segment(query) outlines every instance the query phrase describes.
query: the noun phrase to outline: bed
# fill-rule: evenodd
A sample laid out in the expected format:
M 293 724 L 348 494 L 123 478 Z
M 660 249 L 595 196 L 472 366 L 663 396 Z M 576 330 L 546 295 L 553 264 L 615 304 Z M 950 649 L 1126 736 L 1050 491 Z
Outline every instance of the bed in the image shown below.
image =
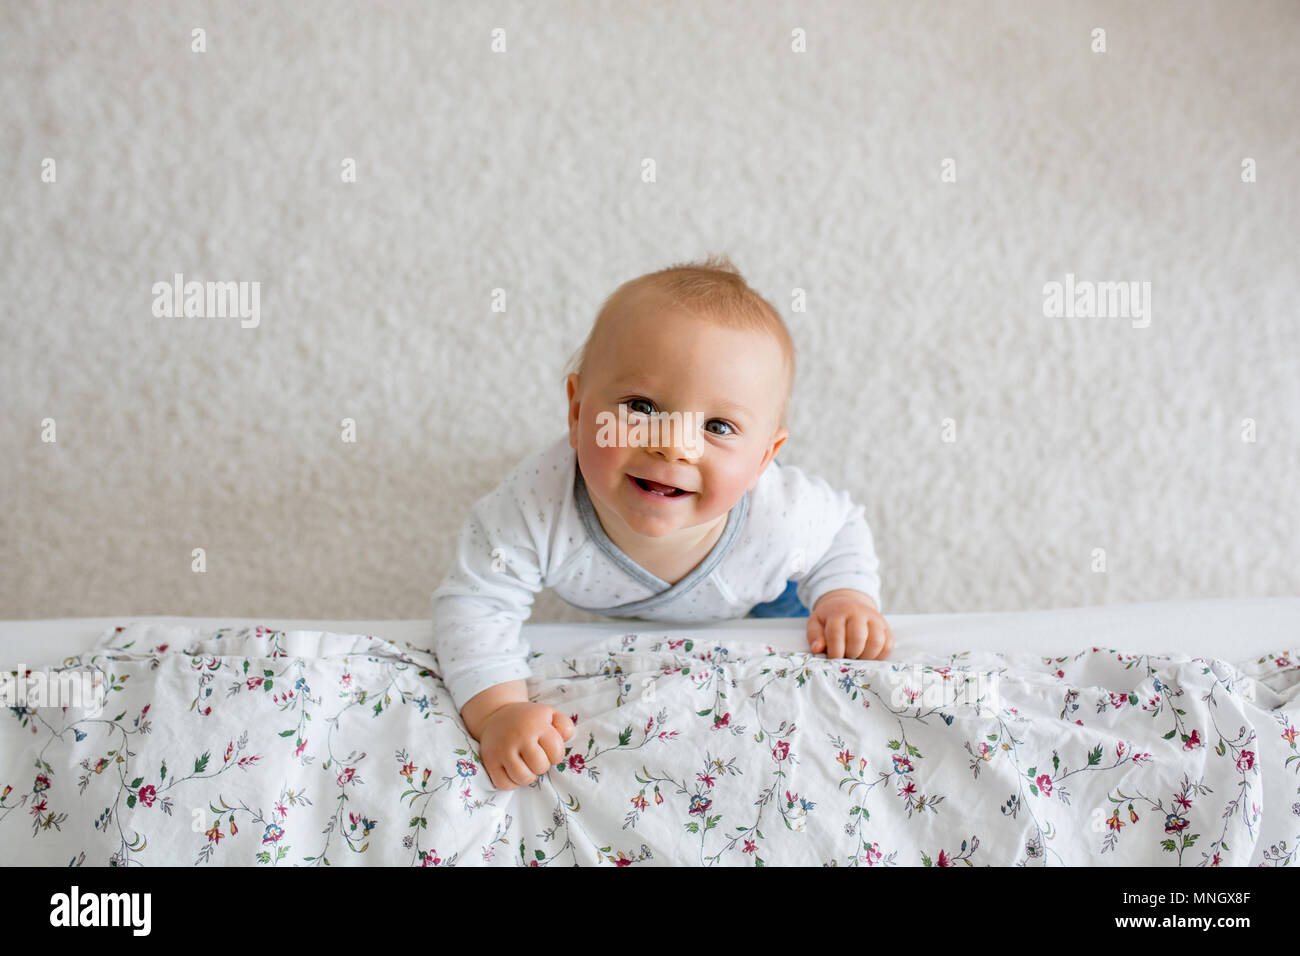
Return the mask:
M 530 786 L 504 792 L 492 786 L 438 676 L 428 621 L 330 621 L 137 617 L 0 622 L 0 670 L 11 672 L 0 738 L 0 845 L 9 864 L 118 866 L 785 865 L 869 866 L 1291 866 L 1300 842 L 1300 597 L 1166 602 L 1004 613 L 889 616 L 897 647 L 888 661 L 827 660 L 807 653 L 802 620 L 748 619 L 707 627 L 669 627 L 636 621 L 525 625 L 533 652 L 530 696 L 564 710 L 576 723 L 564 759 Z

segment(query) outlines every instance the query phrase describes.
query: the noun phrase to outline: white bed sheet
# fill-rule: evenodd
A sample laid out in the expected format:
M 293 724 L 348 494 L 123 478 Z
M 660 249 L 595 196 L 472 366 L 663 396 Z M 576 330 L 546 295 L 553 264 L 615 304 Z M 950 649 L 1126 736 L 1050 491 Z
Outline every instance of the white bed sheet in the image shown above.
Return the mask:
M 943 653 L 972 649 L 1009 653 L 1065 654 L 1095 645 L 1146 653 L 1174 653 L 1238 661 L 1295 644 L 1300 632 L 1300 597 L 1168 601 L 1027 611 L 944 614 L 900 614 L 887 616 L 897 644 L 892 659 L 905 660 L 909 650 Z M 120 615 L 112 617 L 0 621 L 0 665 L 52 666 L 95 645 L 106 629 L 139 620 L 213 627 L 260 624 L 283 630 L 306 630 L 364 634 L 425 648 L 430 647 L 430 619 L 333 621 L 273 618 L 223 618 Z M 706 626 L 676 626 L 629 620 L 586 623 L 527 623 L 524 632 L 534 649 L 561 653 L 580 650 L 612 635 L 637 631 L 725 633 L 730 640 L 751 639 L 785 650 L 805 650 L 805 619 L 743 619 Z

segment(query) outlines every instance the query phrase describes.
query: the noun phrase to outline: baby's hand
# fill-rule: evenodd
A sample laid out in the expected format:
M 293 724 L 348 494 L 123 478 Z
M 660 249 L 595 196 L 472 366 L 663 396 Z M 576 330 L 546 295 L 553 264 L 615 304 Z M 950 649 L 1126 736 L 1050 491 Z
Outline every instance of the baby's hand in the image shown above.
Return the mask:
M 827 652 L 828 658 L 880 659 L 888 657 L 895 643 L 890 628 L 870 597 L 855 589 L 837 589 L 826 593 L 817 601 L 810 615 L 807 627 L 807 637 L 813 653 Z
M 480 756 L 492 782 L 498 789 L 509 790 L 528 785 L 564 759 L 564 742 L 574 734 L 574 725 L 568 716 L 552 706 L 530 702 L 516 702 L 503 705 L 489 715 L 480 731 Z

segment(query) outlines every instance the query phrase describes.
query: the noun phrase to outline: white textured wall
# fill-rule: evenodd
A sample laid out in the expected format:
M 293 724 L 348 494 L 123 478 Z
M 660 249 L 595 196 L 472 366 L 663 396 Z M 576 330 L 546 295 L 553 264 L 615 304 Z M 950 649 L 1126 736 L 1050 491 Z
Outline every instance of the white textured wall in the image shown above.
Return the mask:
M 564 430 L 563 366 L 605 295 L 628 277 L 711 251 L 726 252 L 789 320 L 801 361 L 784 459 L 848 489 L 867 506 L 882 555 L 886 612 L 1015 609 L 1172 598 L 1300 594 L 1300 318 L 1299 4 L 1286 0 L 1117 3 L 383 3 L 6 3 L 0 6 L 0 133 L 2 137 L 0 617 L 170 613 L 352 618 L 423 616 L 465 511 L 520 459 Z M 178 272 L 190 279 L 260 282 L 261 322 L 153 317 L 151 285 Z M 1153 320 L 1043 317 L 1043 285 L 1070 272 L 1082 279 L 1151 281 Z M 536 616 L 584 619 L 546 594 Z M 357 419 L 358 443 L 339 441 L 342 418 Z M 192 28 L 206 28 L 207 53 L 189 52 Z M 356 158 L 358 182 L 340 182 L 342 158 Z M 958 182 L 939 182 L 943 158 L 956 159 Z M 807 53 L 791 53 L 791 29 L 807 30 Z M 791 312 L 791 289 L 807 289 L 808 311 Z M 207 573 L 191 573 L 193 547 L 206 548 Z M 490 310 L 494 287 L 508 290 L 508 312 Z M 1107 52 L 1090 51 L 1092 28 L 1106 28 Z M 1092 549 L 1106 549 L 1108 573 L 1091 572 Z M 1255 158 L 1258 182 L 1241 182 L 1242 158 Z M 490 52 L 494 27 L 506 30 L 507 53 Z M 43 158 L 56 159 L 57 183 L 41 182 Z M 657 161 L 657 182 L 639 181 L 645 157 Z M 1257 421 L 1257 442 L 1241 441 L 1241 419 Z M 56 420 L 57 443 L 40 441 L 44 418 Z M 942 419 L 955 419 L 957 441 L 940 441 Z

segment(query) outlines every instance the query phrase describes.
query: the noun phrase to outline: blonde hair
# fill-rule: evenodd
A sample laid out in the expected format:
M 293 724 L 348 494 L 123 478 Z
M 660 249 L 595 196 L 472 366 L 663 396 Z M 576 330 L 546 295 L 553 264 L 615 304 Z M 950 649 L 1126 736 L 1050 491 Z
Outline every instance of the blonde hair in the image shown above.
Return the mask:
M 673 304 L 701 320 L 731 328 L 752 330 L 772 335 L 780 346 L 785 360 L 785 382 L 778 426 L 784 427 L 795 374 L 795 348 L 787 326 L 778 311 L 764 298 L 750 287 L 726 255 L 709 255 L 704 261 L 678 264 L 628 280 L 607 297 L 599 310 L 586 339 L 566 365 L 565 377 L 575 371 L 581 377 L 585 370 L 587 358 L 600 331 L 620 315 L 622 307 L 634 293 L 648 289 L 664 294 Z

